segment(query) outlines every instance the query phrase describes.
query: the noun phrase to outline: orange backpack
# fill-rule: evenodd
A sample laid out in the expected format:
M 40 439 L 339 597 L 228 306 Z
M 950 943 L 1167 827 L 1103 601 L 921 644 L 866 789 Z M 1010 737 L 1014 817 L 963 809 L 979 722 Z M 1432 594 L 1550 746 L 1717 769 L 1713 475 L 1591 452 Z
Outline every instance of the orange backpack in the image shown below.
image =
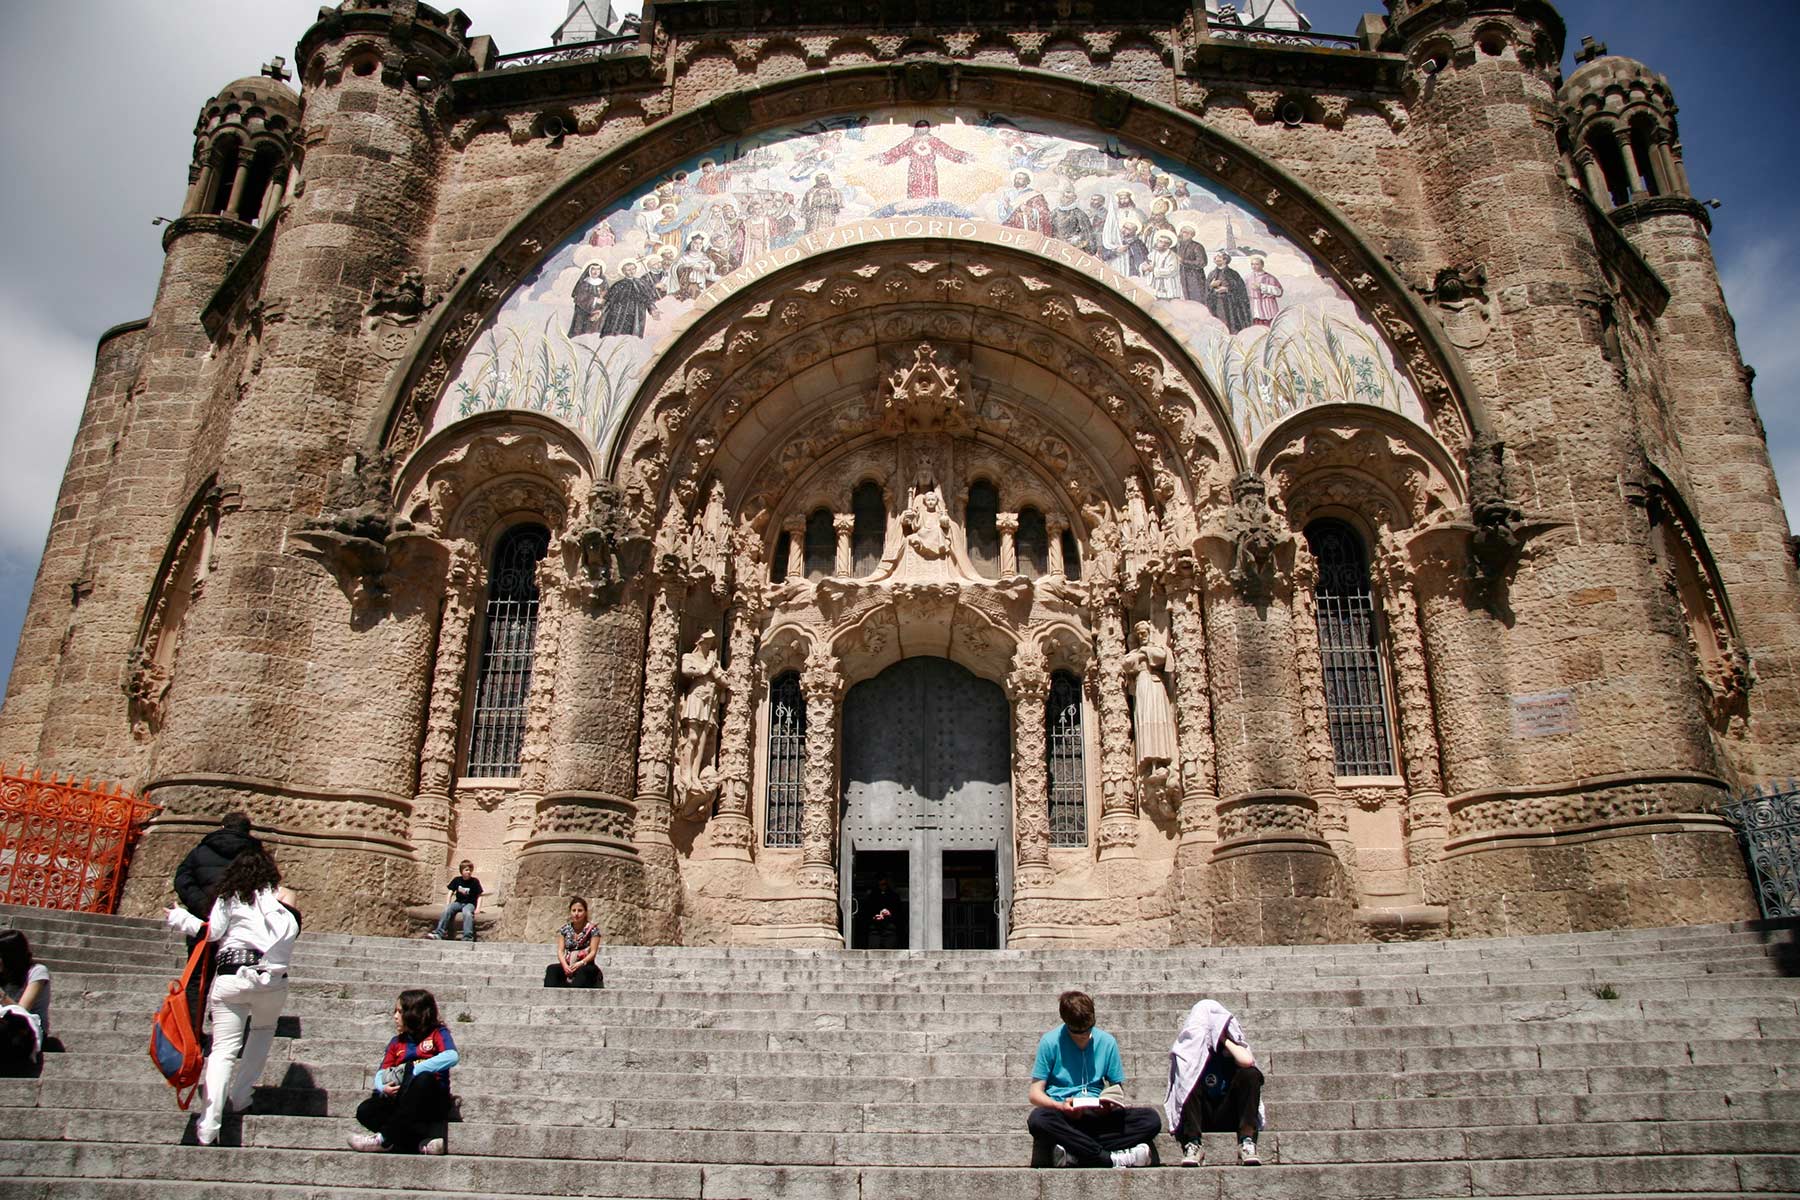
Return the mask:
M 175 1091 L 176 1101 L 182 1111 L 188 1110 L 199 1087 L 205 1058 L 199 1040 L 199 1021 L 187 998 L 189 984 L 198 971 L 203 982 L 209 972 L 213 943 L 203 938 L 193 949 L 183 974 L 168 985 L 168 993 L 154 1017 L 149 1046 L 150 1059 Z

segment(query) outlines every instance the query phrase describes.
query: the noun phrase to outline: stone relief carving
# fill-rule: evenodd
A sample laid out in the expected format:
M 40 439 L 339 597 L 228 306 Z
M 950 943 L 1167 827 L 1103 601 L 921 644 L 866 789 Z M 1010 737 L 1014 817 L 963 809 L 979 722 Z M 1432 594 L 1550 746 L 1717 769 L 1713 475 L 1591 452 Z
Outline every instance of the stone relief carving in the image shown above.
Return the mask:
M 1168 639 L 1149 621 L 1138 621 L 1133 628 L 1136 646 L 1123 660 L 1124 680 L 1132 692 L 1134 745 L 1140 801 L 1160 815 L 1172 815 L 1179 801 L 1181 783 L 1175 717 L 1165 676 L 1173 662 Z
M 688 820 L 704 820 L 720 790 L 720 776 L 714 761 L 717 748 L 725 675 L 717 650 L 717 637 L 710 629 L 700 632 L 693 648 L 681 657 L 680 673 L 684 688 L 680 707 L 679 740 L 674 771 L 677 816 Z
M 1424 292 L 1435 310 L 1451 344 L 1462 350 L 1474 349 L 1486 344 L 1491 334 L 1495 311 L 1486 293 L 1486 274 L 1483 266 L 1476 264 L 1465 268 L 1446 268 L 1438 272 L 1433 285 Z
M 928 562 L 936 562 L 949 554 L 951 546 L 951 519 L 945 510 L 941 491 L 935 481 L 917 485 L 901 521 L 906 545 L 912 554 Z
M 1225 516 L 1224 531 L 1232 546 L 1232 558 L 1228 573 L 1229 582 L 1246 599 L 1254 603 L 1266 602 L 1274 594 L 1278 566 L 1276 560 L 1277 551 L 1291 538 L 1268 505 L 1266 483 L 1252 471 L 1238 474 L 1232 484 L 1233 506 Z
M 937 349 L 928 342 L 922 342 L 913 350 L 913 362 L 896 367 L 884 380 L 882 428 L 889 432 L 960 432 L 968 429 L 968 404 L 960 373 L 946 363 L 939 363 Z
M 1127 577 L 1134 581 L 1161 573 L 1166 563 L 1168 547 L 1160 514 L 1146 498 L 1144 488 L 1138 476 L 1129 474 L 1124 480 L 1125 506 L 1122 516 L 1122 531 Z
M 561 539 L 569 585 L 578 596 L 593 606 L 605 606 L 617 602 L 623 588 L 644 570 L 650 546 L 636 511 L 628 503 L 623 488 L 604 480 L 592 486 L 573 524 Z
M 1484 432 L 1475 438 L 1469 449 L 1469 474 L 1470 513 L 1475 527 L 1470 543 L 1473 568 L 1480 579 L 1491 585 L 1504 577 L 1517 562 L 1527 536 L 1523 521 L 1523 511 L 1511 495 L 1506 477 L 1504 441 Z

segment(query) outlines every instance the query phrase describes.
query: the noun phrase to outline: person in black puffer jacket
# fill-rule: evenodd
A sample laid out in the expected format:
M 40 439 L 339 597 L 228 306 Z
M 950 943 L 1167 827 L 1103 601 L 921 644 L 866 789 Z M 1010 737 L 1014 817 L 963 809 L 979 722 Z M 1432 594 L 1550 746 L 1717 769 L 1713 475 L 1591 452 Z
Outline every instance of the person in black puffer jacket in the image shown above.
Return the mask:
M 204 920 L 213 908 L 215 886 L 228 867 L 244 849 L 261 848 L 260 842 L 250 835 L 251 823 L 244 813 L 230 813 L 222 820 L 220 828 L 209 833 L 188 853 L 175 872 L 173 885 L 182 908 Z

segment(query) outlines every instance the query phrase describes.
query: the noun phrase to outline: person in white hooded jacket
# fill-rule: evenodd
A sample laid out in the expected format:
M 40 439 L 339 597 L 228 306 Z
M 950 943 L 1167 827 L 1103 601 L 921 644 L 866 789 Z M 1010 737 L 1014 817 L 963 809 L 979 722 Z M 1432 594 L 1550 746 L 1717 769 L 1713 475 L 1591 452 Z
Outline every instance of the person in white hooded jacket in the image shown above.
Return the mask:
M 1260 1099 L 1264 1078 L 1237 1018 L 1219 1002 L 1204 998 L 1191 1009 L 1170 1051 L 1169 1091 L 1164 1105 L 1169 1129 L 1183 1147 L 1183 1166 L 1199 1166 L 1203 1159 L 1202 1132 L 1232 1132 L 1238 1138 L 1238 1158 L 1241 1165 L 1260 1166 L 1255 1137 L 1267 1122 Z
M 225 1113 L 248 1109 L 254 1088 L 265 1065 L 288 992 L 288 965 L 301 923 L 290 894 L 280 887 L 280 873 L 265 847 L 240 852 L 219 879 L 208 918 L 204 922 L 179 906 L 168 909 L 167 923 L 190 937 L 202 931 L 216 945 L 215 974 L 208 1001 L 213 1038 L 203 1075 L 205 1105 L 196 1125 L 196 1138 L 203 1146 L 216 1144 Z

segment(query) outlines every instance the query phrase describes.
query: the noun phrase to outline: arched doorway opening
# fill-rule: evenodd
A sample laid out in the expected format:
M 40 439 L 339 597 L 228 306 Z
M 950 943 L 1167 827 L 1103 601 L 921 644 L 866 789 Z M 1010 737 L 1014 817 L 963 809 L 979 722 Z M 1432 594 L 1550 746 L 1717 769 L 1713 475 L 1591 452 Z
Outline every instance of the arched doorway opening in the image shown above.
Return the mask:
M 1005 945 L 1012 882 L 1010 709 L 1002 688 L 941 657 L 909 657 L 849 689 L 842 708 L 842 807 L 839 871 L 843 933 L 848 947 L 860 949 L 996 949 Z

